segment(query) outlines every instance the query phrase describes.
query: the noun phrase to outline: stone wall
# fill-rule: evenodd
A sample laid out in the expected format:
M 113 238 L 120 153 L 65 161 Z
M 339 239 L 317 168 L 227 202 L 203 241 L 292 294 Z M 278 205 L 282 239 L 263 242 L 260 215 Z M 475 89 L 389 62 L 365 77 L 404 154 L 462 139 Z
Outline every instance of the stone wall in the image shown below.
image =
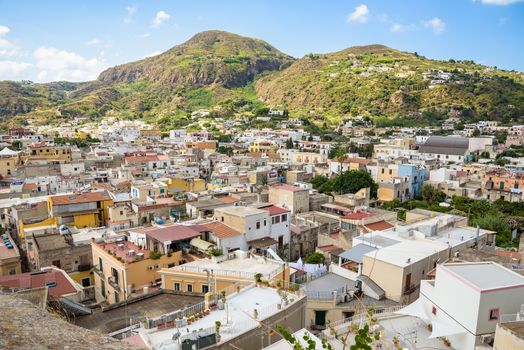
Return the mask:
M 0 349 L 20 350 L 33 349 L 68 349 L 89 350 L 93 349 L 126 350 L 140 349 L 139 347 L 105 336 L 95 332 L 72 325 L 64 320 L 54 316 L 29 302 L 15 295 L 0 294 Z

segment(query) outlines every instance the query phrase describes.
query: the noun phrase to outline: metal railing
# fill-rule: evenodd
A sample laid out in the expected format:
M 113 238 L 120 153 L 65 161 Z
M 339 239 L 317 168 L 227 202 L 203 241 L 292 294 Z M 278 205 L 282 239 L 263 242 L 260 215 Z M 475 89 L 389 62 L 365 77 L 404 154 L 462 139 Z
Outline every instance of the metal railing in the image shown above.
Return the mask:
M 254 279 L 257 273 L 253 272 L 238 271 L 219 269 L 213 269 L 213 274 L 216 276 L 234 277 L 246 279 Z M 172 267 L 171 270 L 173 271 L 177 271 L 193 273 L 206 274 L 207 268 L 197 266 L 193 266 L 179 265 L 181 266 Z M 270 280 L 282 272 L 282 267 L 278 267 L 273 271 L 269 273 L 262 273 L 262 279 Z
M 368 313 L 363 313 L 356 315 L 336 321 L 330 322 L 327 326 L 331 328 L 336 327 L 343 325 L 347 323 L 355 322 L 359 322 L 363 320 L 368 317 Z M 374 310 L 373 314 L 376 315 L 381 315 L 392 314 L 398 311 L 404 307 L 404 305 L 396 305 L 398 306 L 394 306 L 385 308 L 378 308 Z
M 337 297 L 344 296 L 346 293 L 346 289 L 345 287 L 341 287 L 334 290 L 318 291 L 305 291 L 305 295 L 306 295 L 308 299 L 319 300 L 332 300 L 334 297 L 334 293 L 336 292 Z

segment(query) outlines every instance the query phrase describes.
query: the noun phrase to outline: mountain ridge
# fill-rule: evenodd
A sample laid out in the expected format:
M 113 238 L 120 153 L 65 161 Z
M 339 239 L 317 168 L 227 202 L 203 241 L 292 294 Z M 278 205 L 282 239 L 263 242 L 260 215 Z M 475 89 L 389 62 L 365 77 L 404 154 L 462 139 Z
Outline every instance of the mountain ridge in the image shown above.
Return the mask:
M 434 113 L 426 120 L 433 123 L 443 118 L 451 110 L 457 110 L 469 119 L 484 118 L 513 121 L 524 115 L 524 77 L 522 73 L 499 70 L 477 64 L 471 61 L 431 60 L 417 54 L 401 51 L 379 44 L 355 46 L 331 53 L 309 54 L 297 59 L 280 51 L 265 41 L 218 30 L 199 32 L 183 43 L 172 47 L 161 54 L 109 68 L 100 73 L 95 81 L 80 83 L 61 82 L 42 84 L 0 81 L 0 117 L 13 123 L 23 123 L 26 118 L 36 118 L 44 123 L 74 117 L 100 118 L 108 113 L 125 118 L 143 118 L 147 120 L 167 120 L 166 127 L 177 124 L 177 119 L 196 109 L 218 107 L 224 116 L 255 111 L 265 106 L 279 106 L 299 115 L 324 115 L 327 122 L 334 123 L 347 116 L 366 115 L 387 118 L 416 117 L 424 113 Z M 450 74 L 448 80 L 433 84 L 439 72 Z

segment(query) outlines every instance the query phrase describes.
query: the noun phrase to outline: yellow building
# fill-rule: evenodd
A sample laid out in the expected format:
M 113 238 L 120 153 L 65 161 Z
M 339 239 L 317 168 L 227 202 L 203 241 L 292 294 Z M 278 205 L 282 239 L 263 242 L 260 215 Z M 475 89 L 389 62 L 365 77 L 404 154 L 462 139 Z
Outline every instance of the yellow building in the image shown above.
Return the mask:
M 21 266 L 21 261 L 19 251 L 17 246 L 15 243 L 7 233 L 5 233 L 0 236 L 0 276 L 13 275 L 22 273 Z
M 161 132 L 159 128 L 155 126 L 148 126 L 150 127 L 141 128 L 140 131 L 140 135 L 142 138 L 151 139 L 160 139 L 161 137 Z
M 97 301 L 105 301 L 110 304 L 117 303 L 133 295 L 138 291 L 142 291 L 144 287 L 151 287 L 159 283 L 160 279 L 159 270 L 168 267 L 179 265 L 182 259 L 182 251 L 176 251 L 166 255 L 162 255 L 157 258 L 149 250 L 143 249 L 135 244 L 121 237 L 101 243 L 92 242 L 92 248 L 93 262 L 95 274 L 95 281 L 96 297 Z
M 85 131 L 76 131 L 74 135 L 75 138 L 80 139 L 87 139 L 89 137 L 89 133 Z
M 148 197 L 153 198 L 162 197 L 168 195 L 168 186 L 166 182 L 160 181 L 155 181 L 147 184 L 131 186 L 131 196 L 142 201 L 146 201 Z
M 19 156 L 19 152 L 13 151 L 6 147 L 0 151 L 0 177 L 8 177 L 12 175 L 16 169 L 20 161 Z
M 253 255 L 247 257 L 246 253 L 242 251 L 236 251 L 233 255 L 221 256 L 216 258 L 196 260 L 182 265 L 164 269 L 159 271 L 162 279 L 162 288 L 191 293 L 206 293 L 210 291 L 221 291 L 233 286 L 252 284 L 256 281 L 256 275 L 259 274 L 262 281 L 267 281 L 276 284 L 289 282 L 289 266 L 285 263 L 279 262 Z
M 38 144 L 36 145 L 31 145 L 29 148 L 29 154 L 25 158 L 25 163 L 32 163 L 42 161 L 46 161 L 52 163 L 60 163 L 69 162 L 72 160 L 72 156 L 71 147 L 66 145 L 58 146 L 59 145 L 51 146 Z
M 56 219 L 51 217 L 39 222 L 29 224 L 25 224 L 19 219 L 18 224 L 19 237 L 23 240 L 27 235 L 32 233 L 36 235 L 39 234 L 45 234 L 55 232 L 56 228 Z
M 194 178 L 188 177 L 186 178 L 170 178 L 167 183 L 168 188 L 170 192 L 174 191 L 191 192 L 200 192 L 206 190 L 206 185 L 205 180 L 198 178 Z
M 262 153 L 267 154 L 272 153 L 276 153 L 278 146 L 271 142 L 266 140 L 256 140 L 258 141 L 253 141 L 249 147 L 249 152 L 258 153 Z
M 104 191 L 97 191 L 75 194 L 52 196 L 48 197 L 48 208 L 51 217 L 55 219 L 56 224 L 60 225 L 64 224 L 70 226 L 76 226 L 77 228 L 105 226 L 108 218 L 108 208 L 113 202 L 108 192 Z

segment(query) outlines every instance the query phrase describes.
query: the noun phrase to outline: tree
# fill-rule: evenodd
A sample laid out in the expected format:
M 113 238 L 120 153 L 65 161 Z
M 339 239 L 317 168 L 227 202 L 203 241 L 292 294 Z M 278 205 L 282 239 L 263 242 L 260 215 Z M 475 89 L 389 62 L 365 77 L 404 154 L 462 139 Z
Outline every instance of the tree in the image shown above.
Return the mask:
M 233 148 L 224 146 L 220 146 L 217 148 L 217 152 L 223 154 L 227 154 L 225 155 L 232 156 L 233 154 Z
M 294 148 L 294 144 L 292 139 L 290 138 L 286 140 L 286 148 L 288 149 L 292 149 Z
M 437 204 L 445 200 L 446 195 L 443 192 L 436 189 L 430 185 L 424 185 L 421 190 L 421 195 L 424 200 L 431 206 L 432 205 Z
M 473 137 L 477 137 L 480 136 L 481 133 L 479 129 L 477 128 L 473 131 L 472 135 Z
M 304 263 L 311 264 L 321 264 L 324 260 L 324 255 L 318 252 L 314 252 L 310 254 L 304 259 Z
M 371 197 L 376 197 L 378 186 L 367 171 L 361 170 L 351 170 L 343 173 L 336 177 L 333 181 L 333 189 L 338 193 L 342 194 L 351 193 L 357 193 L 360 189 L 370 187 Z
M 325 176 L 323 175 L 317 175 L 310 181 L 313 186 L 314 189 L 318 189 L 327 182 L 330 180 Z

